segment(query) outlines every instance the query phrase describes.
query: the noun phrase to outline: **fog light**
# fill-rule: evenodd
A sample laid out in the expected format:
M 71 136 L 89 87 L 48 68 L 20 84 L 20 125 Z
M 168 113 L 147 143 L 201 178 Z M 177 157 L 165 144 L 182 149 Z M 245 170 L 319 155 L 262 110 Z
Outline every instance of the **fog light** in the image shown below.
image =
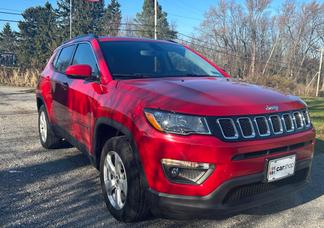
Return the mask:
M 179 168 L 174 167 L 173 166 L 170 170 L 171 177 L 174 178 L 178 176 L 179 174 Z
M 165 174 L 168 178 L 170 181 L 178 183 L 189 184 L 200 184 L 204 182 L 210 175 L 214 169 L 214 165 L 207 163 L 192 162 L 188 161 L 184 161 L 169 159 L 162 159 L 161 161 Z

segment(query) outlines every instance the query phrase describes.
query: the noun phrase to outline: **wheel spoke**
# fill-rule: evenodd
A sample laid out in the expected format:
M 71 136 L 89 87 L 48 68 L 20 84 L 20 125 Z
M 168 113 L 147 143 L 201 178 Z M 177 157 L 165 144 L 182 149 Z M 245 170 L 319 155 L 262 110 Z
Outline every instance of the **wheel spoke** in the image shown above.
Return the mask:
M 116 174 L 116 175 L 120 176 L 121 172 L 121 166 L 122 166 L 121 162 L 119 158 L 116 158 L 115 160 Z
M 116 200 L 117 204 L 119 207 L 120 209 L 123 205 L 122 198 L 122 192 L 119 186 L 116 190 Z
M 45 114 L 46 113 L 42 112 L 41 111 L 39 119 L 39 123 L 40 135 L 43 142 L 45 142 L 47 137 L 47 124 Z
M 116 189 L 116 180 L 112 179 L 113 180 L 107 180 L 105 184 L 106 188 L 108 193 L 111 194 L 114 189 Z
M 127 180 L 120 179 L 120 187 L 122 191 L 123 191 L 126 196 L 127 194 Z
M 106 166 L 108 169 L 109 170 L 108 174 L 109 176 L 109 172 L 113 174 L 114 175 L 116 175 L 116 168 L 112 162 L 112 156 L 108 154 L 106 160 Z
M 107 153 L 104 164 L 103 177 L 104 183 L 108 198 L 112 206 L 118 210 L 124 207 L 126 198 L 127 196 L 127 178 L 125 170 L 125 167 L 122 160 L 119 155 L 115 152 L 111 151 Z

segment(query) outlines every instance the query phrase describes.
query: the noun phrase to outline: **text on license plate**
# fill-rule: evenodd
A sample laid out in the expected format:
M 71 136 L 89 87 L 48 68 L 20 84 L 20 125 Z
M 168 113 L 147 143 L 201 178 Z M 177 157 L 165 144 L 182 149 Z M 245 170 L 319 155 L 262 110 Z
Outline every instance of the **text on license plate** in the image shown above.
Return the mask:
M 295 171 L 296 155 L 291 155 L 289 156 L 283 157 L 271 160 L 268 161 L 267 177 L 267 181 L 270 182 L 282 179 L 293 175 Z

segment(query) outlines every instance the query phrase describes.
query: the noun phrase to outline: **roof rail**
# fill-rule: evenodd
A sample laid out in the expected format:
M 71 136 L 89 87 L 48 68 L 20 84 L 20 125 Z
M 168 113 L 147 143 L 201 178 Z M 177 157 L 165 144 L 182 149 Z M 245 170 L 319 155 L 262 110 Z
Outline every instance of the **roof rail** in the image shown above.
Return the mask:
M 175 43 L 179 43 L 177 41 L 170 39 L 166 39 L 166 41 L 172 42 Z
M 98 37 L 94 34 L 81 34 L 83 35 L 79 35 L 73 38 L 67 40 L 62 43 L 65 44 L 71 41 L 77 40 L 83 38 L 88 38 L 86 37 L 91 38 L 96 38 Z

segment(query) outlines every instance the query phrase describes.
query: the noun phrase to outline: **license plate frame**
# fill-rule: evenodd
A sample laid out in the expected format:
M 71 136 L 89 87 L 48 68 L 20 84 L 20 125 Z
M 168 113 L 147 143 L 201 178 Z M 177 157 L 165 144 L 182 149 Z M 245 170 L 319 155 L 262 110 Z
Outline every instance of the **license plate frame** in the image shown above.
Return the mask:
M 293 155 L 289 155 L 277 158 L 267 160 L 266 178 L 266 182 L 275 182 L 289 177 L 294 175 L 295 174 L 296 162 L 296 154 L 291 154 Z

